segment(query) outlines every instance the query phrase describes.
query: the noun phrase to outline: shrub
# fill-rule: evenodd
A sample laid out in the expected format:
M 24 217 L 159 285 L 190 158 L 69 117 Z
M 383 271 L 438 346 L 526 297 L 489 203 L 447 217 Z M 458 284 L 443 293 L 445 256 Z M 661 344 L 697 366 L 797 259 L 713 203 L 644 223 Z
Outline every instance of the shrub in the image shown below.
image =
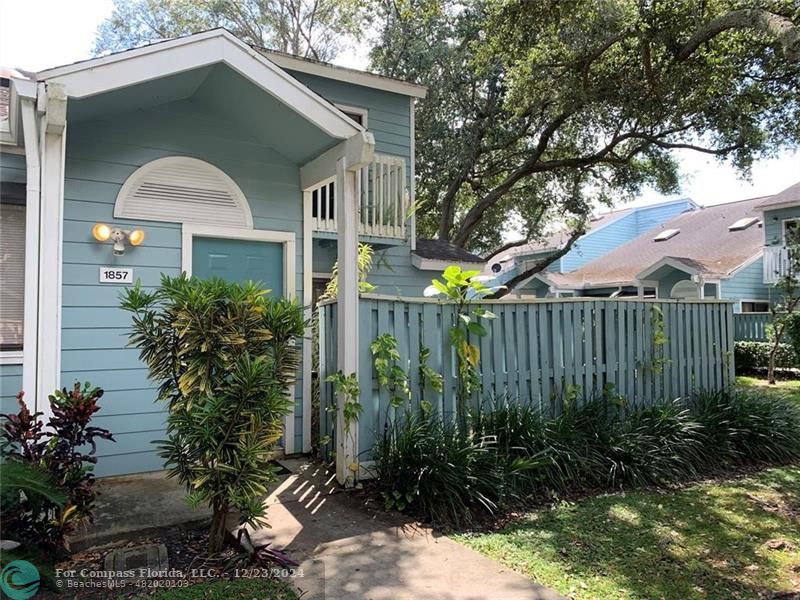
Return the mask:
M 767 369 L 769 364 L 769 354 L 773 346 L 772 342 L 736 341 L 734 345 L 734 359 L 737 372 L 751 372 L 760 369 Z M 776 356 L 776 368 L 795 368 L 800 367 L 800 356 L 790 344 L 779 344 Z
M 434 415 L 423 413 L 392 424 L 374 450 L 376 477 L 388 507 L 402 510 L 409 507 L 446 526 L 468 523 L 480 512 L 491 512 L 517 498 L 544 498 L 556 495 L 648 485 L 661 486 L 686 481 L 708 472 L 748 464 L 780 464 L 800 458 L 800 409 L 789 402 L 736 391 L 700 394 L 686 403 L 680 400 L 630 407 L 618 398 L 601 397 L 580 404 L 573 398 L 565 398 L 563 411 L 555 417 L 544 417 L 536 408 L 521 402 L 493 401 L 471 413 L 472 435 L 464 440 L 455 434 L 455 428 Z
M 786 320 L 785 339 L 786 343 L 792 347 L 796 356 L 800 356 L 800 312 L 795 312 L 787 315 Z
M 410 508 L 441 524 L 459 526 L 469 524 L 480 513 L 493 513 L 511 491 L 507 482 L 534 465 L 531 461 L 511 458 L 499 451 L 495 440 L 460 435 L 456 426 L 427 410 L 415 413 L 409 412 L 391 423 L 373 449 L 375 477 L 387 507 L 402 510 Z
M 217 279 L 203 280 L 182 275 L 174 278 L 163 276 L 159 289 L 148 294 L 138 284 L 125 292 L 122 307 L 134 315 L 129 344 L 138 347 L 152 379 L 160 383 L 159 399 L 168 402 L 167 440 L 160 443 L 160 455 L 165 459 L 170 476 L 178 478 L 186 487 L 191 505 L 207 504 L 214 510 L 208 544 L 210 553 L 223 549 L 226 518 L 230 510 L 239 510 L 242 523 L 263 524 L 263 496 L 276 477 L 269 460 L 275 444 L 280 437 L 282 417 L 290 411 L 289 387 L 296 378 L 301 356 L 299 340 L 305 328 L 301 306 L 290 300 L 272 299 L 256 283 L 238 284 Z
M 43 493 L 30 495 L 23 489 L 2 494 L 3 535 L 30 547 L 35 547 L 53 558 L 65 551 L 65 538 L 84 520 L 91 521 L 96 496 L 92 466 L 96 461 L 96 438 L 114 441 L 109 431 L 90 425 L 92 417 L 100 408 L 96 402 L 103 396 L 103 390 L 76 383 L 72 390 L 57 390 L 49 399 L 52 415 L 47 424 L 40 420 L 41 413 L 31 413 L 20 394 L 17 398 L 20 409 L 18 413 L 4 415 L 2 451 L 3 460 L 10 464 L 19 463 L 46 475 L 65 495 L 65 502 L 56 501 L 52 495 Z
M 723 467 L 736 465 L 785 463 L 800 457 L 800 409 L 792 402 L 778 398 L 763 398 L 754 391 L 735 390 L 731 391 L 700 393 L 690 400 L 691 413 L 702 427 L 706 438 L 704 448 L 704 462 L 707 467 Z

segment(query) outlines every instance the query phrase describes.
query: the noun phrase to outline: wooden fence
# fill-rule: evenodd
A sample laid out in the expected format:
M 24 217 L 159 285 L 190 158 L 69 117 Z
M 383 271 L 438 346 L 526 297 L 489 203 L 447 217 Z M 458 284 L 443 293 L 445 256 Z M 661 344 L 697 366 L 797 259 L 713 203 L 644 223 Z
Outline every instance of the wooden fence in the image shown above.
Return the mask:
M 771 321 L 771 313 L 738 313 L 734 315 L 734 339 L 737 341 L 767 341 L 766 327 Z
M 498 318 L 484 321 L 489 335 L 472 341 L 480 346 L 479 371 L 483 387 L 481 398 L 500 397 L 515 401 L 532 402 L 545 412 L 558 413 L 566 391 L 584 398 L 612 391 L 635 403 L 685 396 L 697 390 L 722 389 L 733 382 L 733 348 L 734 332 L 732 303 L 724 301 L 683 301 L 562 299 L 534 301 L 488 302 L 478 305 L 495 313 Z M 377 387 L 369 344 L 382 333 L 397 337 L 402 366 L 408 372 L 413 405 L 425 398 L 443 415 L 453 416 L 457 367 L 448 332 L 454 318 L 454 306 L 426 300 L 406 300 L 367 295 L 359 303 L 359 364 L 360 400 L 364 408 L 358 427 L 358 452 L 368 452 L 392 412 L 387 391 Z M 349 335 L 347 327 L 337 327 L 335 302 L 320 306 L 321 429 L 324 436 L 332 430 L 331 408 L 336 400 L 333 386 L 324 379 L 336 371 L 336 336 Z M 443 375 L 443 393 L 420 385 L 419 356 L 424 347 L 431 350 L 427 365 Z

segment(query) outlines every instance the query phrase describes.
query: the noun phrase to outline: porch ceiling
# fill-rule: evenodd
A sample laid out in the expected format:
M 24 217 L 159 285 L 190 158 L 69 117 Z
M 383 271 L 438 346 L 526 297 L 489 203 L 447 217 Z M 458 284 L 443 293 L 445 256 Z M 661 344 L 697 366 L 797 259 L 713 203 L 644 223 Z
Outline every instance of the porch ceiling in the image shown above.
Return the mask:
M 69 99 L 68 116 L 70 122 L 77 123 L 112 117 L 117 114 L 138 110 L 146 110 L 177 101 L 188 101 L 198 107 L 199 111 L 229 122 L 238 130 L 245 131 L 253 140 L 272 148 L 295 164 L 302 165 L 342 141 L 331 136 L 274 96 L 245 78 L 225 64 L 215 64 L 81 99 Z

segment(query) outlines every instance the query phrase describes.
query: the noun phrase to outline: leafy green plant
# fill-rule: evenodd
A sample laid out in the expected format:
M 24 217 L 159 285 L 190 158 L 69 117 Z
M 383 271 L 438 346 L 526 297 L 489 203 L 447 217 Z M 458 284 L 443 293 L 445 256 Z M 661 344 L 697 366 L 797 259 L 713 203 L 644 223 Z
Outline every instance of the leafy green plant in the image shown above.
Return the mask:
M 768 369 L 770 361 L 770 353 L 773 352 L 773 364 L 775 369 L 786 368 L 792 368 L 800 366 L 800 354 L 790 344 L 779 344 L 775 346 L 769 342 L 745 341 L 735 341 L 734 346 L 734 359 L 737 373 L 745 373 L 752 372 L 762 369 Z
M 458 527 L 469 524 L 481 513 L 493 513 L 505 498 L 508 463 L 492 444 L 477 441 L 471 436 L 464 437 L 452 423 L 444 421 L 439 415 L 426 410 L 414 413 L 410 412 L 388 425 L 387 430 L 373 449 L 374 466 L 377 484 L 387 508 L 415 511 L 442 525 Z
M 58 484 L 52 475 L 38 466 L 8 459 L 2 466 L 2 478 L 0 478 L 0 509 L 3 515 L 3 548 L 0 552 L 0 569 L 13 560 L 25 560 L 35 565 L 47 586 L 56 591 L 54 564 L 55 556 L 51 551 L 31 543 L 23 544 L 14 538 L 22 532 L 15 530 L 20 518 L 20 508 L 24 504 L 28 512 L 24 515 L 27 520 L 52 518 L 52 511 L 63 510 L 69 500 L 67 494 Z
M 796 356 L 800 356 L 800 311 L 789 314 L 786 318 L 785 337 L 786 343 L 790 345 L 794 350 Z M 800 365 L 800 360 L 798 360 L 798 365 Z
M 360 386 L 355 372 L 347 375 L 339 371 L 328 377 L 326 381 L 333 383 L 336 394 L 343 396 L 342 413 L 343 420 L 342 427 L 344 436 L 355 446 L 355 438 L 353 430 L 353 426 L 357 424 L 363 411 L 363 406 L 360 402 Z M 358 464 L 354 461 L 348 465 L 349 474 L 345 483 L 345 487 L 352 484 L 358 471 Z
M 217 279 L 203 280 L 182 275 L 177 277 L 162 276 L 160 288 L 146 293 L 138 283 L 123 294 L 122 308 L 132 314 L 130 345 L 139 348 L 142 361 L 148 366 L 150 378 L 160 383 L 158 399 L 168 403 L 167 440 L 159 442 L 160 454 L 165 460 L 169 476 L 177 478 L 187 489 L 187 500 L 193 505 L 207 504 L 214 510 L 209 537 L 209 552 L 219 552 L 225 543 L 225 521 L 230 510 L 239 511 L 241 523 L 264 524 L 263 496 L 276 477 L 269 460 L 282 431 L 282 418 L 291 410 L 290 385 L 295 381 L 301 358 L 299 341 L 305 330 L 302 308 L 293 300 L 268 298 L 268 292 L 253 282 L 238 284 Z
M 443 376 L 430 366 L 429 363 L 431 352 L 430 348 L 423 345 L 420 349 L 419 358 L 419 388 L 420 406 L 429 411 L 432 407 L 431 403 L 426 399 L 426 389 L 428 386 L 438 393 L 442 393 L 443 389 Z
M 359 293 L 369 293 L 374 291 L 376 287 L 368 282 L 367 278 L 373 266 L 374 256 L 374 251 L 371 245 L 364 243 L 358 243 L 357 262 Z M 320 297 L 320 301 L 335 299 L 338 297 L 339 266 L 337 260 L 333 266 L 331 272 L 331 277 L 326 287 L 324 292 Z
M 779 464 L 800 458 L 800 408 L 791 401 L 780 398 L 766 398 L 759 395 L 757 391 L 741 390 L 716 391 L 696 394 L 690 401 L 690 408 L 693 416 L 702 427 L 706 437 L 704 459 L 707 468 L 719 468 L 736 465 L 757 464 Z
M 374 340 L 370 346 L 370 350 L 373 356 L 373 362 L 378 386 L 386 388 L 390 396 L 390 406 L 396 409 L 410 401 L 411 393 L 408 382 L 408 376 L 406 370 L 399 364 L 400 358 L 397 339 L 390 334 L 383 334 Z
M 91 425 L 92 416 L 100 409 L 98 402 L 104 391 L 87 383 L 82 386 L 77 382 L 72 389 L 58 390 L 48 398 L 52 415 L 46 423 L 40 419 L 43 413 L 31 413 L 24 401 L 22 391 L 17 397 L 19 413 L 3 415 L 2 440 L 0 446 L 3 462 L 3 479 L 9 466 L 13 477 L 16 463 L 32 467 L 37 472 L 47 474 L 50 481 L 66 494 L 66 501 L 61 501 L 61 492 L 57 500 L 45 493 L 41 486 L 35 494 L 13 493 L 3 495 L 3 533 L 28 547 L 35 547 L 54 560 L 66 550 L 66 536 L 74 532 L 81 522 L 92 522 L 95 499 L 93 464 L 97 462 L 96 452 L 96 439 L 115 441 L 108 430 Z
M 480 348 L 471 342 L 470 336 L 485 337 L 488 333 L 480 319 L 492 319 L 497 317 L 491 311 L 481 308 L 470 308 L 473 302 L 494 294 L 503 287 L 488 287 L 483 283 L 490 278 L 480 275 L 480 271 L 475 270 L 463 271 L 459 266 L 449 266 L 442 273 L 443 282 L 437 279 L 432 280 L 432 285 L 424 290 L 425 297 L 437 296 L 455 305 L 455 314 L 449 330 L 450 342 L 456 352 L 458 367 L 456 410 L 457 423 L 462 436 L 467 436 L 467 416 L 469 399 L 480 390 L 481 383 L 477 368 L 480 358 Z
M 643 486 L 665 486 L 741 465 L 763 465 L 789 463 L 800 458 L 800 409 L 788 401 L 739 392 L 701 393 L 687 402 L 679 400 L 632 406 L 618 396 L 605 395 L 580 404 L 565 390 L 562 411 L 554 417 L 542 414 L 537 407 L 507 398 L 492 399 L 470 411 L 471 433 L 466 439 L 456 435 L 456 428 L 429 412 L 421 411 L 391 425 L 374 449 L 376 478 L 387 507 L 401 510 L 410 508 L 446 525 L 460 525 L 518 499 L 542 499 L 578 493 Z
M 785 269 L 774 286 L 774 293 L 773 300 L 770 304 L 771 322 L 770 333 L 767 377 L 769 384 L 776 384 L 775 372 L 781 344 L 790 339 L 789 332 L 796 324 L 796 314 L 800 309 L 800 230 L 795 228 L 786 232 L 785 244 L 787 253 Z

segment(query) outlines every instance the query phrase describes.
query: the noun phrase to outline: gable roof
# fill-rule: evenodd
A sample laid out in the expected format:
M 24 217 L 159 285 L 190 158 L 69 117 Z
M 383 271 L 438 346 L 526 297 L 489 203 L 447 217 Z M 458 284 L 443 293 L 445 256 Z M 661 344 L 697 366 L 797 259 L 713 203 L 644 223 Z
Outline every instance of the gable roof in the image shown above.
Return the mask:
M 208 31 L 157 43 L 38 72 L 35 79 L 64 85 L 68 97 L 84 98 L 215 64 L 223 63 L 280 101 L 331 137 L 345 140 L 364 130 L 332 104 L 301 83 L 283 69 L 224 29 L 214 29 Z
M 677 203 L 687 203 L 691 206 L 698 207 L 690 198 L 681 198 L 643 206 L 621 208 L 597 215 L 588 222 L 586 232 L 579 240 L 604 228 L 632 214 Z M 515 256 L 555 251 L 563 247 L 570 237 L 571 231 L 566 228 L 562 228 L 542 239 L 509 250 L 508 254 Z
M 458 263 L 484 263 L 485 259 L 462 248 L 455 245 L 448 241 L 436 239 L 417 238 L 416 245 L 415 254 L 422 258 L 436 260 L 450 261 Z
M 738 231 L 729 231 L 729 226 L 743 217 L 759 217 L 758 207 L 768 197 L 759 197 L 751 199 L 711 206 L 683 213 L 625 244 L 569 273 L 545 274 L 546 279 L 558 288 L 577 289 L 584 287 L 601 287 L 631 284 L 639 274 L 646 272 L 655 264 L 668 259 L 709 277 L 726 277 L 761 252 L 763 244 L 763 228 L 757 224 Z M 656 242 L 653 238 L 666 229 L 676 229 L 680 232 L 672 238 Z
M 773 210 L 793 206 L 800 206 L 800 180 L 798 182 L 775 195 L 768 197 L 768 199 L 756 207 L 762 210 Z
M 270 49 L 254 47 L 273 62 L 283 68 L 336 80 L 417 98 L 424 98 L 427 94 L 427 87 L 399 79 L 377 74 L 367 71 L 354 69 Z

